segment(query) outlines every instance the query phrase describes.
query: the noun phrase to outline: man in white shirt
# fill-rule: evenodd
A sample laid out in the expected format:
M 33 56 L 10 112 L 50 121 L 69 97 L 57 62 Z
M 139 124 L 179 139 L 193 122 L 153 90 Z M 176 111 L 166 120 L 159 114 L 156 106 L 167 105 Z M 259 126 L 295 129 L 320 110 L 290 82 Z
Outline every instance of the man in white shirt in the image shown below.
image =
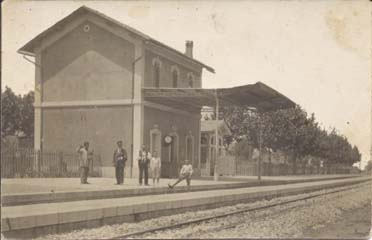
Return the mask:
M 252 154 L 252 160 L 254 161 L 258 161 L 260 153 L 260 151 L 256 148 L 254 148 Z
M 191 178 L 193 171 L 192 165 L 189 160 L 185 160 L 185 162 L 180 171 L 180 175 L 178 179 L 173 185 L 169 184 L 168 183 L 168 187 L 172 189 L 175 186 L 180 182 L 185 179 L 186 179 L 187 183 L 187 186 L 190 186 L 191 182 Z
M 89 167 L 91 162 L 93 158 L 93 150 L 89 150 L 89 142 L 85 141 L 87 142 L 84 142 L 83 146 L 79 146 L 77 149 L 77 151 L 80 155 L 80 176 L 81 184 L 89 184 L 87 181 L 89 171 Z

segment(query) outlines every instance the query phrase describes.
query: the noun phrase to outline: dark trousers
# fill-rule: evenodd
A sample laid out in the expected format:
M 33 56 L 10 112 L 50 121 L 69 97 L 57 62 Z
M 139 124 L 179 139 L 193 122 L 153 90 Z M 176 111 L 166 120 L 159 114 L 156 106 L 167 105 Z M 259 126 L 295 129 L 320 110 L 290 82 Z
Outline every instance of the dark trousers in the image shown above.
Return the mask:
M 180 176 L 176 182 L 172 185 L 172 187 L 176 186 L 176 185 L 185 179 L 186 179 L 187 183 L 187 186 L 190 186 L 191 182 L 191 176 L 187 175 L 188 176 Z
M 142 180 L 144 176 L 144 181 L 145 185 L 148 185 L 148 164 L 144 164 L 140 163 L 139 166 L 139 184 L 142 184 Z
M 117 182 L 117 184 L 122 184 L 124 181 L 124 167 L 122 166 L 116 166 L 115 169 L 115 174 Z
M 87 180 L 89 171 L 89 167 L 80 167 L 80 179 L 82 184 L 87 183 Z

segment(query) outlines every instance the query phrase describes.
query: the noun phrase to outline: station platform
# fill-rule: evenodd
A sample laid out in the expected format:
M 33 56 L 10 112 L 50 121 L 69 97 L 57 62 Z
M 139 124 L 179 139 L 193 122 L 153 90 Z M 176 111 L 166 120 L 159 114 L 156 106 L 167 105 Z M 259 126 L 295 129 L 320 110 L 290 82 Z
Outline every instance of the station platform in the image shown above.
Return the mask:
M 201 191 L 179 193 L 139 196 L 116 198 L 50 203 L 34 204 L 18 206 L 2 207 L 2 217 L 1 221 L 2 231 L 5 237 L 14 238 L 29 238 L 50 233 L 56 233 L 69 231 L 77 229 L 97 227 L 107 224 L 113 224 L 123 222 L 132 222 L 160 216 L 174 214 L 188 211 L 204 209 L 268 198 L 297 194 L 328 188 L 349 185 L 368 181 L 372 180 L 370 176 L 363 176 L 351 178 L 337 179 L 330 180 L 330 179 L 298 183 L 290 183 L 282 185 L 249 187 L 242 188 Z
M 191 187 L 187 187 L 185 181 L 181 182 L 177 187 L 171 191 L 168 188 L 168 183 L 173 183 L 176 179 L 161 179 L 160 183 L 153 185 L 150 179 L 150 186 L 139 186 L 138 179 L 126 178 L 123 185 L 115 185 L 115 180 L 111 178 L 89 178 L 90 184 L 80 184 L 78 178 L 29 178 L 7 179 L 1 179 L 2 193 L 2 206 L 11 206 L 31 204 L 87 200 L 113 198 L 128 197 L 159 194 L 176 193 L 194 191 L 200 191 L 249 187 L 274 185 L 316 181 L 327 179 L 337 179 L 355 177 L 360 175 L 313 175 L 309 176 L 263 176 L 260 182 L 256 176 L 221 176 L 218 181 L 213 181 L 213 177 L 206 177 L 193 179 Z

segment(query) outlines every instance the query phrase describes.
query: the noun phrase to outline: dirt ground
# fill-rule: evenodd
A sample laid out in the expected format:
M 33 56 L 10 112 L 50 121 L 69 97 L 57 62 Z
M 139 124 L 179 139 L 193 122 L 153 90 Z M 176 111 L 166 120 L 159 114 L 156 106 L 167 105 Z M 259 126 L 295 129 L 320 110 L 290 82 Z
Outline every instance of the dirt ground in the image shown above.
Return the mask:
M 310 228 L 304 231 L 304 236 L 312 238 L 329 238 L 358 239 L 371 239 L 372 235 L 372 219 L 371 204 L 366 204 L 359 208 L 351 210 L 345 211 L 342 216 L 337 222 L 333 223 L 326 224 L 321 227 L 316 229 Z

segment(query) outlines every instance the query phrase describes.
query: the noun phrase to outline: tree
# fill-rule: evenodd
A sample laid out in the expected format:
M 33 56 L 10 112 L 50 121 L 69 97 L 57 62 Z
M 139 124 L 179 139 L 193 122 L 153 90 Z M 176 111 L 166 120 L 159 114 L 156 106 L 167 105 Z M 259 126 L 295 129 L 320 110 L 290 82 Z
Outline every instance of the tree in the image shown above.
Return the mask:
M 1 119 L 1 131 L 2 137 L 9 135 L 14 135 L 19 128 L 20 124 L 20 112 L 19 108 L 20 102 L 20 96 L 16 96 L 14 92 L 8 87 L 7 86 L 5 90 L 1 95 L 1 106 L 2 110 Z
M 372 160 L 371 160 L 369 161 L 368 162 L 366 166 L 365 165 L 364 171 L 369 172 L 371 172 L 372 170 Z
M 20 129 L 27 135 L 25 136 L 32 137 L 34 134 L 34 109 L 33 105 L 34 101 L 34 92 L 31 90 L 28 94 L 24 95 L 21 101 L 20 108 L 20 118 L 21 116 L 20 123 Z
M 356 146 L 352 147 L 347 138 L 337 133 L 336 129 L 332 129 L 329 133 L 325 130 L 320 128 L 313 113 L 309 118 L 306 113 L 301 107 L 297 106 L 294 108 L 260 113 L 254 112 L 249 109 L 236 107 L 230 108 L 223 108 L 220 112 L 222 117 L 229 127 L 235 140 L 244 139 L 239 145 L 238 151 L 245 152 L 243 146 L 247 144 L 246 148 L 253 147 L 258 147 L 260 136 L 260 126 L 262 130 L 262 143 L 264 148 L 270 148 L 274 150 L 281 150 L 292 155 L 292 165 L 294 173 L 296 172 L 298 160 L 302 160 L 303 169 L 307 163 L 305 156 L 312 156 L 325 159 L 324 163 L 329 169 L 333 164 L 340 163 L 349 166 L 356 162 L 360 161 L 361 156 Z
M 359 151 L 358 147 L 354 145 L 351 151 L 351 156 L 349 157 L 350 161 L 349 160 L 349 165 L 353 165 L 354 163 L 362 161 L 361 160 L 361 153 Z
M 25 133 L 29 137 L 33 137 L 34 127 L 34 110 L 33 106 L 34 98 L 34 93 L 35 92 L 31 91 L 23 96 L 17 95 L 8 87 L 6 87 L 4 92 L 1 93 L 1 106 L 2 110 L 1 123 L 1 131 L 2 137 L 9 135 L 16 135 L 17 131 L 21 131 Z
M 316 123 L 314 114 L 312 114 L 310 118 L 307 117 L 307 113 L 301 108 L 298 105 L 294 108 L 276 111 L 274 114 L 274 123 L 273 133 L 275 137 L 273 138 L 275 141 L 274 146 L 284 151 L 291 152 L 293 153 L 292 162 L 293 172 L 296 173 L 297 165 L 299 158 L 304 160 L 304 156 L 311 155 L 315 150 L 315 142 L 317 141 L 318 129 L 318 124 Z M 304 168 L 307 162 L 303 161 L 302 163 Z

